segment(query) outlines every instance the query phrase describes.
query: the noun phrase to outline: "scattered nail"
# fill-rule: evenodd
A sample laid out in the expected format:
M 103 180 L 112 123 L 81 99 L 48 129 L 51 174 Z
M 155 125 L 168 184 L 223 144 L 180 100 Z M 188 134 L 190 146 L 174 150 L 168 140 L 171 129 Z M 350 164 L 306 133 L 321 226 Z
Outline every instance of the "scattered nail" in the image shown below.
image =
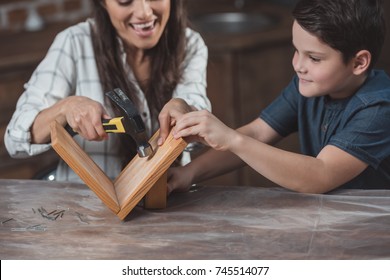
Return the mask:
M 8 219 L 4 221 L 1 222 L 1 224 L 4 224 L 15 219 L 11 218 L 9 219 Z

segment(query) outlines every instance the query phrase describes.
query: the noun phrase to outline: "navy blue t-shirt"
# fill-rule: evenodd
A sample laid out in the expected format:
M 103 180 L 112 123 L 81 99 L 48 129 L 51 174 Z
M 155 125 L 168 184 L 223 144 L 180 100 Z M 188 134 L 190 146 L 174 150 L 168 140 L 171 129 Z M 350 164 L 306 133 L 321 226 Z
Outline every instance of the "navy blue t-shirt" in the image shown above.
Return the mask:
M 261 112 L 260 117 L 282 136 L 286 136 L 298 130 L 299 135 L 301 152 L 306 155 L 316 157 L 326 145 L 334 145 L 361 160 L 369 165 L 367 169 L 354 179 L 340 187 L 343 188 L 383 188 L 390 189 L 390 78 L 384 71 L 373 70 L 359 90 L 352 96 L 348 98 L 335 100 L 326 96 L 306 98 L 299 93 L 297 76 L 295 76 L 288 86 L 284 89 L 279 97 Z

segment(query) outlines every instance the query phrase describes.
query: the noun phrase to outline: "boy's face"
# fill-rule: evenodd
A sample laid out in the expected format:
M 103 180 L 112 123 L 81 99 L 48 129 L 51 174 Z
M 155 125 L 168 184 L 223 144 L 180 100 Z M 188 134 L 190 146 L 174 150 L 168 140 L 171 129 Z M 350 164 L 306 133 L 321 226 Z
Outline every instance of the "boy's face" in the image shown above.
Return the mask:
M 353 94 L 356 88 L 356 77 L 353 73 L 353 59 L 345 65 L 341 53 L 323 42 L 315 36 L 305 30 L 295 21 L 292 28 L 293 44 L 296 49 L 292 61 L 293 66 L 299 78 L 299 90 L 302 95 L 306 97 L 322 96 L 327 95 L 334 99 L 347 97 Z

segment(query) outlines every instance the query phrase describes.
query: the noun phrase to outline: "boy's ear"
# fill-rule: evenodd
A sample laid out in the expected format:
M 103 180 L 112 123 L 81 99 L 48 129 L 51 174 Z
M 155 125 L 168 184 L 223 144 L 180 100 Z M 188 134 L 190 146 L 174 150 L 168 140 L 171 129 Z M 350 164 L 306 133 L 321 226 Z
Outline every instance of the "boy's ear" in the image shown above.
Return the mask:
M 366 71 L 369 67 L 371 63 L 371 53 L 367 50 L 362 50 L 358 52 L 353 59 L 354 60 L 353 65 L 353 70 L 355 75 L 357 75 L 361 74 Z

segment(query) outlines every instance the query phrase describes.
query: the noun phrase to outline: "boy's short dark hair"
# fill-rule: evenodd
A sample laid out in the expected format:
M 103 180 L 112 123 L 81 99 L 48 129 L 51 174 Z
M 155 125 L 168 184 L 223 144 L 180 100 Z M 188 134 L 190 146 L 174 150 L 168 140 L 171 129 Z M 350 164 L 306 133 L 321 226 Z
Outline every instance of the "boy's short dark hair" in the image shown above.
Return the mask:
M 355 56 L 360 50 L 368 50 L 371 54 L 372 60 L 369 68 L 371 69 L 376 62 L 380 54 L 384 42 L 386 30 L 383 9 L 381 0 L 301 0 L 296 5 L 293 11 L 293 16 L 300 26 L 308 32 L 313 34 L 331 47 L 341 52 L 345 63 Z

